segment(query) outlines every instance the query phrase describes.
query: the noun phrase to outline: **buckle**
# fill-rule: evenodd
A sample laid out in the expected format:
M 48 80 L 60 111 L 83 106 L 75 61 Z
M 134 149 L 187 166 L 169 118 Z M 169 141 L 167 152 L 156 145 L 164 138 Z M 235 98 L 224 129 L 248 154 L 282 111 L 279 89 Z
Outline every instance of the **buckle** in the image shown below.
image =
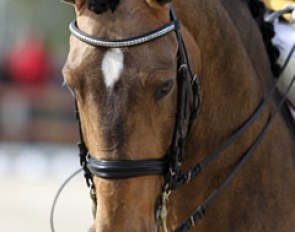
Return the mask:
M 188 175 L 187 173 L 187 178 L 186 183 L 190 182 L 192 178 L 192 170 L 189 170 Z
M 194 95 L 198 96 L 196 97 L 201 97 L 201 91 L 199 79 L 197 74 L 195 74 L 192 79 L 192 83 Z
M 184 63 L 182 64 L 181 64 L 178 70 L 178 73 L 182 71 L 184 68 L 187 72 L 188 68 L 188 65 Z

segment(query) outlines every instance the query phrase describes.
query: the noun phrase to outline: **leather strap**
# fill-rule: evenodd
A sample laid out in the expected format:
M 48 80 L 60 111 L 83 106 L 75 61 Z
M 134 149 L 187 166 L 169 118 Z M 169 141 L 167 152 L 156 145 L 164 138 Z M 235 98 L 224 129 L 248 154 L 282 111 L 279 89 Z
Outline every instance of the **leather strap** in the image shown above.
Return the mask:
M 167 162 L 164 160 L 129 160 L 115 161 L 97 160 L 93 158 L 89 157 L 87 164 L 88 168 L 92 174 L 98 177 L 109 179 L 122 179 L 131 178 L 150 175 L 164 175 L 167 171 Z

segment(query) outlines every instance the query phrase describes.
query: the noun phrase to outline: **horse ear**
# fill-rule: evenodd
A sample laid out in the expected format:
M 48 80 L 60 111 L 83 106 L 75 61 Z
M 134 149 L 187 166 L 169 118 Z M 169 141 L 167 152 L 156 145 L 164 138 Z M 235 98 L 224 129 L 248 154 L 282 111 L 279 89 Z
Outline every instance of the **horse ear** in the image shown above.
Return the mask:
M 62 2 L 70 4 L 74 4 L 73 5 L 75 4 L 75 0 L 62 0 Z
M 146 0 L 149 5 L 154 8 L 158 8 L 169 3 L 173 1 L 174 0 Z
M 85 0 L 61 0 L 64 2 L 70 4 L 75 5 L 77 9 L 80 9 L 81 7 L 85 2 Z

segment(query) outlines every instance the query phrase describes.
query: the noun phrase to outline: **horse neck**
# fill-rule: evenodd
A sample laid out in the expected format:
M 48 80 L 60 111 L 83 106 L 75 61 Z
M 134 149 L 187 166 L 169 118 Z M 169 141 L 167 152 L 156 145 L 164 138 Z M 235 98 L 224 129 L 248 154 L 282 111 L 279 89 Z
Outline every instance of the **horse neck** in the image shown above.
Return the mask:
M 201 70 L 196 61 L 192 59 L 193 65 L 198 72 L 202 93 L 202 101 L 200 106 L 199 113 L 195 121 L 190 135 L 188 136 L 183 168 L 185 170 L 193 166 L 202 160 L 211 152 L 221 145 L 236 130 L 244 123 L 254 111 L 262 100 L 264 83 L 260 83 L 246 49 L 243 45 L 242 39 L 219 0 L 196 1 L 192 0 L 182 1 L 175 1 L 175 6 L 177 13 L 183 24 L 191 34 L 197 47 L 200 49 L 200 56 Z M 191 212 L 196 206 L 210 195 L 232 169 L 243 153 L 255 139 L 259 131 L 262 127 L 266 119 L 266 115 L 262 115 L 252 128 L 248 130 L 242 138 L 219 157 L 214 163 L 204 170 L 197 180 L 187 185 L 180 191 L 176 192 L 174 196 L 176 200 L 170 204 L 172 204 L 171 208 L 176 211 L 170 215 L 178 215 L 178 211 L 183 212 Z M 187 204 L 180 203 L 184 195 L 189 198 L 194 199 L 194 203 L 191 202 Z M 192 54 L 191 46 L 188 46 L 188 53 Z M 193 189 L 198 189 L 198 194 L 191 190 L 193 185 Z M 171 221 L 184 220 L 180 217 Z
M 196 63 L 195 59 L 191 59 L 200 77 L 203 99 L 201 103 L 200 110 L 187 141 L 183 169 L 187 170 L 202 160 L 225 141 L 250 117 L 262 100 L 271 79 L 270 66 L 265 53 L 264 45 L 257 27 L 242 1 L 230 0 L 224 0 L 224 2 L 237 1 L 244 12 L 237 13 L 237 17 L 244 17 L 239 22 L 247 22 L 246 26 L 232 21 L 233 14 L 229 14 L 222 5 L 223 0 L 180 0 L 175 2 L 177 13 L 184 25 L 192 36 L 196 45 L 200 49 L 201 71 Z M 294 183 L 294 169 L 289 168 L 294 154 L 294 142 L 288 133 L 282 117 L 277 117 L 272 128 L 270 129 L 255 153 L 248 162 L 214 203 L 214 210 L 209 210 L 207 216 L 195 227 L 196 231 L 241 231 L 241 228 L 246 228 L 250 231 L 270 231 L 273 226 L 272 222 L 277 220 L 278 215 L 282 219 L 283 213 L 264 214 L 259 207 L 255 207 L 257 202 L 263 201 L 265 207 L 274 207 L 281 212 L 288 207 L 290 199 L 286 196 L 294 196 L 294 187 L 289 187 L 290 183 Z M 246 130 L 242 137 L 233 144 L 206 168 L 202 172 L 196 179 L 175 192 L 168 208 L 171 209 L 171 225 L 177 225 L 185 219 L 212 193 L 217 189 L 236 165 L 244 153 L 255 140 L 265 123 L 270 112 L 274 105 L 271 102 L 250 128 Z M 258 219 L 268 229 L 258 229 L 248 221 Z M 288 229 L 277 228 L 273 231 L 290 231 L 288 223 L 281 223 L 281 226 Z M 278 193 L 274 198 L 270 197 L 277 189 L 283 189 L 289 194 Z M 190 55 L 195 52 L 192 46 L 187 46 Z M 238 25 L 247 30 L 238 29 Z M 239 210 L 234 210 L 238 206 Z M 232 219 L 229 224 L 228 219 Z

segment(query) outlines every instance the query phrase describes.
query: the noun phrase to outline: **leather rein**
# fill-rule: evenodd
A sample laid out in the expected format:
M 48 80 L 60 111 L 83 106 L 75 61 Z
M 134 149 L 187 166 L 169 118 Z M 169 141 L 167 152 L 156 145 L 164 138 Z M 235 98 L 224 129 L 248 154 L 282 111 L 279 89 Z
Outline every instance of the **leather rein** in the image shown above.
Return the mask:
M 232 144 L 253 124 L 269 103 L 276 90 L 279 78 L 275 81 L 261 102 L 246 121 L 222 144 L 215 150 L 205 157 L 206 158 L 185 172 L 181 170 L 183 159 L 185 141 L 191 129 L 193 122 L 197 115 L 201 98 L 200 86 L 197 75 L 193 74 L 189 58 L 180 30 L 180 26 L 173 8 L 171 5 L 170 10 L 171 22 L 156 30 L 140 36 L 124 40 L 104 40 L 89 35 L 79 30 L 74 20 L 69 27 L 72 34 L 82 41 L 90 45 L 97 47 L 118 48 L 136 46 L 156 39 L 174 31 L 176 35 L 179 46 L 177 60 L 178 64 L 177 77 L 178 90 L 177 101 L 177 111 L 175 127 L 171 145 L 163 159 L 155 160 L 119 160 L 115 161 L 103 160 L 98 160 L 90 156 L 86 145 L 84 141 L 81 126 L 77 101 L 76 102 L 76 115 L 79 125 L 80 142 L 78 144 L 80 152 L 80 161 L 86 180 L 88 186 L 91 190 L 91 196 L 96 209 L 96 202 L 95 187 L 93 181 L 93 176 L 109 179 L 124 179 L 152 175 L 162 175 L 164 180 L 158 205 L 156 211 L 156 221 L 161 219 L 164 232 L 168 231 L 166 223 L 167 211 L 166 204 L 172 191 L 196 178 L 202 171 L 210 163 L 218 157 Z M 267 132 L 276 115 L 279 113 L 295 80 L 294 76 L 286 92 L 281 98 L 277 108 L 269 115 L 265 124 L 254 141 L 250 146 L 242 155 L 235 167 L 228 175 L 220 186 L 195 210 L 193 214 L 184 221 L 176 230 L 176 232 L 182 232 L 187 231 L 197 223 L 207 211 L 209 207 L 217 196 L 222 192 L 252 155 Z M 53 211 L 57 198 L 55 201 L 52 210 L 52 231 L 54 231 L 53 222 Z M 291 57 L 295 49 L 295 45 L 289 55 Z M 193 96 L 191 101 L 190 97 L 191 92 Z

